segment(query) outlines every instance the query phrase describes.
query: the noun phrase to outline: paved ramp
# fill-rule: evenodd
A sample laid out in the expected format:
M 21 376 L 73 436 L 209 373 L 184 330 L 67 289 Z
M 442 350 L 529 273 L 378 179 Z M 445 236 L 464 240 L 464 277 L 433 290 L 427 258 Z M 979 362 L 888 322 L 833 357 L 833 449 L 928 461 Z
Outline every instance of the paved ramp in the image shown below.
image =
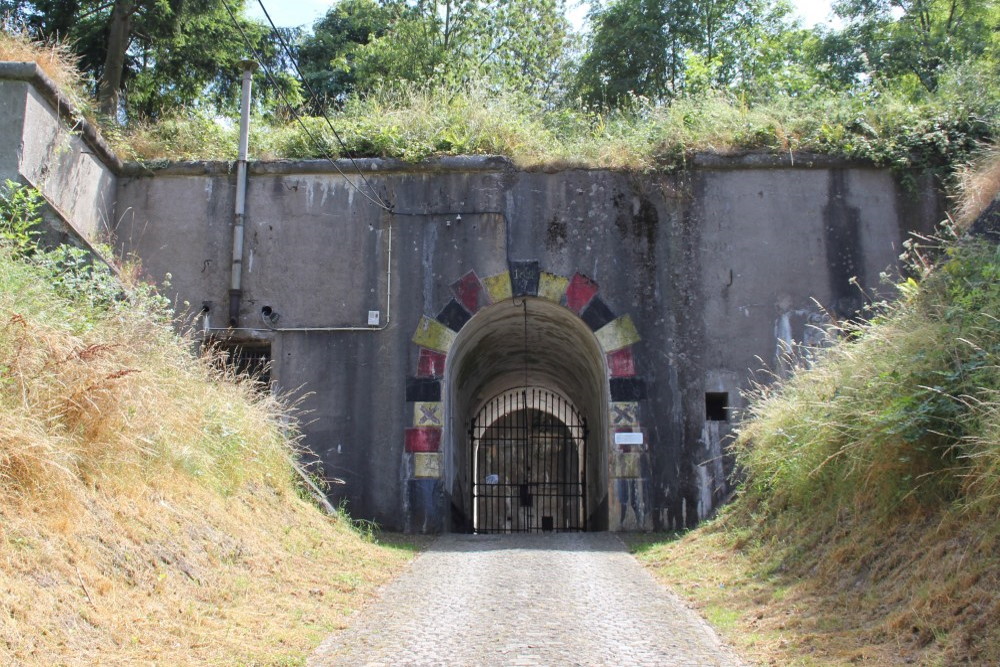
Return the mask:
M 385 588 L 378 602 L 360 612 L 352 626 L 329 637 L 309 660 L 310 665 L 730 665 L 743 664 L 719 640 L 712 629 L 673 594 L 658 584 L 626 551 L 620 540 L 610 533 L 487 536 L 451 535 L 440 537 L 401 577 Z

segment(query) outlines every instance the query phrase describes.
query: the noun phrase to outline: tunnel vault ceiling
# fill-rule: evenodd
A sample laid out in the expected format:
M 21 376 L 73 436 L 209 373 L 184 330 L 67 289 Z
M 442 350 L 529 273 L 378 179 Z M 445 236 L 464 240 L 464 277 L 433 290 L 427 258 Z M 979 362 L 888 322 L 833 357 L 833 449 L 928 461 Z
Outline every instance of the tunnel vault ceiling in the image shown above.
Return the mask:
M 453 359 L 453 394 L 464 406 L 467 414 L 476 410 L 494 395 L 507 389 L 525 384 L 525 375 L 529 386 L 542 386 L 563 394 L 580 408 L 596 408 L 592 394 L 606 382 L 605 362 L 600 346 L 588 328 L 571 312 L 560 306 L 538 298 L 511 299 L 480 311 L 467 325 L 449 356 Z

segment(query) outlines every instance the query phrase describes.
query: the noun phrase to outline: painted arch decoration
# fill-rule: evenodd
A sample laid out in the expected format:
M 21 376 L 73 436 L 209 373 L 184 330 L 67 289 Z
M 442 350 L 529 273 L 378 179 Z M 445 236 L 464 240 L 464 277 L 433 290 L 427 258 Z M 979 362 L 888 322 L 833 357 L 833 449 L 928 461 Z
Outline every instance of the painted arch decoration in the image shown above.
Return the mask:
M 578 316 L 592 331 L 605 354 L 609 375 L 610 400 L 608 422 L 611 429 L 609 467 L 611 515 L 609 521 L 611 529 L 646 529 L 650 518 L 646 509 L 645 488 L 649 475 L 645 444 L 630 444 L 635 438 L 615 438 L 616 433 L 644 433 L 640 420 L 640 403 L 646 396 L 645 382 L 637 373 L 633 347 L 641 338 L 630 315 L 618 316 L 601 297 L 598 283 L 580 272 L 565 276 L 543 271 L 537 261 L 513 261 L 508 271 L 481 278 L 472 270 L 450 285 L 452 297 L 434 317 L 422 316 L 412 337 L 419 350 L 415 374 L 406 379 L 407 410 L 413 420 L 404 435 L 407 523 L 412 531 L 433 533 L 442 529 L 443 469 L 441 446 L 444 423 L 442 388 L 449 352 L 461 329 L 480 309 L 517 297 L 539 297 L 563 306 Z

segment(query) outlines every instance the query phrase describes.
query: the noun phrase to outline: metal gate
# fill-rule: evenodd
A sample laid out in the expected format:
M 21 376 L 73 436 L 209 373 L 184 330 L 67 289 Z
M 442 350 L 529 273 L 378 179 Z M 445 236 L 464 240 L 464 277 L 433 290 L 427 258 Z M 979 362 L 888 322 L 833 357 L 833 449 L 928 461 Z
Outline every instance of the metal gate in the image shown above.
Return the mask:
M 470 430 L 472 487 L 473 529 L 477 533 L 549 532 L 581 531 L 586 529 L 586 423 L 571 403 L 556 393 L 540 388 L 520 388 L 502 393 L 487 402 L 472 421 Z

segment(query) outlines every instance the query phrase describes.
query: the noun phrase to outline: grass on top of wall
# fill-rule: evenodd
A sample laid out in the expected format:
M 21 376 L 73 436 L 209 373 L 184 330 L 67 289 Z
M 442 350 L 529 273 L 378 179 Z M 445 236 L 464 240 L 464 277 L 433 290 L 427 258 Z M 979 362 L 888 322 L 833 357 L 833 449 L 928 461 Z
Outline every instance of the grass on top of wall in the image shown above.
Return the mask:
M 289 110 L 253 121 L 250 155 L 255 159 L 291 159 L 353 156 L 395 158 L 412 161 L 445 155 L 487 154 L 507 156 L 523 168 L 568 167 L 646 170 L 677 168 L 694 152 L 726 153 L 759 150 L 785 154 L 806 151 L 860 159 L 901 171 L 930 169 L 946 175 L 969 159 L 982 144 L 1000 136 L 1000 93 L 991 73 L 967 64 L 942 73 L 935 93 L 878 89 L 850 93 L 814 90 L 795 96 L 780 93 L 752 103 L 716 89 L 658 104 L 638 96 L 620 110 L 591 108 L 569 98 L 553 105 L 511 91 L 472 86 L 458 90 L 394 87 L 350 98 L 342 109 L 329 114 L 346 146 L 339 145 L 324 118 L 293 120 Z M 238 144 L 237 100 L 222 114 L 184 108 L 148 124 L 135 118 L 125 127 L 104 123 L 104 132 L 122 159 L 147 161 L 235 159 Z M 98 123 L 72 52 L 62 44 L 33 43 L 25 33 L 0 32 L 0 60 L 35 60 L 88 118 Z
M 637 97 L 628 108 L 612 111 L 593 109 L 569 103 L 551 109 L 512 93 L 477 89 L 461 91 L 384 91 L 353 99 L 330 118 L 345 142 L 346 150 L 337 142 L 323 118 L 284 122 L 257 118 L 252 125 L 251 154 L 256 159 L 344 157 L 385 157 L 416 161 L 439 155 L 478 154 L 504 155 L 526 169 L 548 166 L 645 170 L 679 167 L 692 152 L 730 153 L 755 149 L 780 153 L 810 151 L 867 160 L 901 170 L 930 168 L 948 172 L 954 165 L 967 161 L 983 142 L 999 134 L 1000 96 L 974 92 L 994 89 L 975 73 L 956 71 L 944 79 L 938 92 L 919 102 L 886 92 L 854 96 L 822 92 L 799 97 L 780 96 L 751 106 L 724 93 L 711 91 L 663 105 Z M 237 147 L 237 122 L 183 111 L 151 124 L 134 124 L 117 139 L 117 150 L 134 160 L 234 159 Z
M 83 78 L 78 68 L 79 59 L 67 44 L 60 42 L 40 42 L 35 40 L 24 30 L 13 32 L 6 30 L 0 30 L 0 61 L 23 62 L 36 62 L 42 70 L 80 111 L 92 116 L 90 101 Z

